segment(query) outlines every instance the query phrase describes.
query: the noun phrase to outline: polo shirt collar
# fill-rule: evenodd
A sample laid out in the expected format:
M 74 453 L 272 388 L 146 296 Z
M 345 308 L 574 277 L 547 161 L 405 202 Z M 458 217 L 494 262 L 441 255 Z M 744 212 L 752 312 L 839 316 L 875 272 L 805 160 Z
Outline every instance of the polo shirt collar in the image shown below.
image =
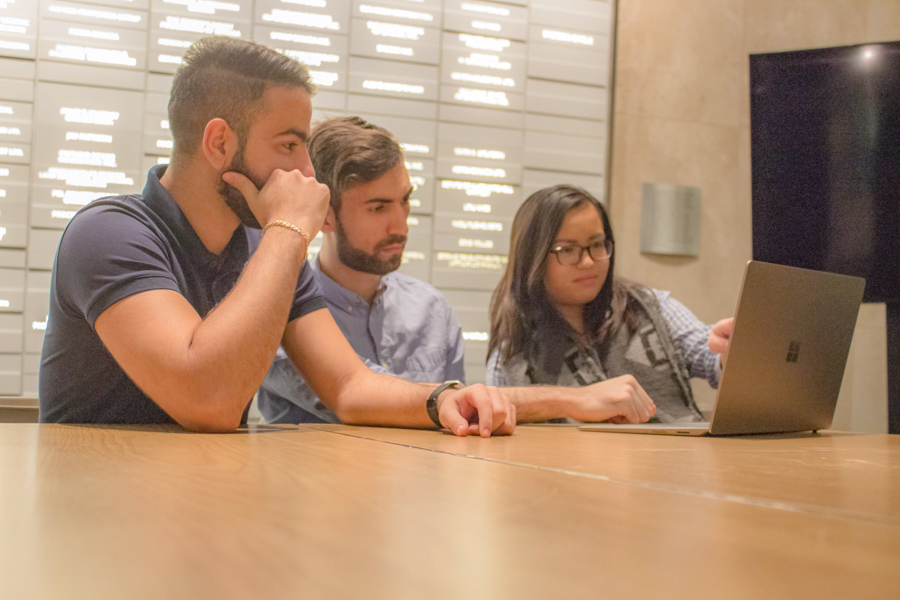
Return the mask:
M 150 168 L 143 194 L 143 201 L 169 228 L 196 264 L 213 269 L 219 269 L 227 263 L 232 264 L 236 262 L 241 268 L 249 257 L 247 234 L 243 224 L 238 227 L 221 255 L 216 255 L 207 249 L 174 199 L 160 182 L 160 178 L 165 171 L 167 165 L 158 165 Z

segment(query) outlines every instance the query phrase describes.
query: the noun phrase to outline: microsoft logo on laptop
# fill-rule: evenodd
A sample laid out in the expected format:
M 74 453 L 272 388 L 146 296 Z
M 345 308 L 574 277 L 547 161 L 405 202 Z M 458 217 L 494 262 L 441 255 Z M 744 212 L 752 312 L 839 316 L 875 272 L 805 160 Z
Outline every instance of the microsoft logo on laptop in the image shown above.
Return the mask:
M 797 341 L 791 341 L 789 344 L 789 348 L 786 360 L 786 362 L 792 363 L 796 363 L 798 360 L 800 348 L 800 343 Z

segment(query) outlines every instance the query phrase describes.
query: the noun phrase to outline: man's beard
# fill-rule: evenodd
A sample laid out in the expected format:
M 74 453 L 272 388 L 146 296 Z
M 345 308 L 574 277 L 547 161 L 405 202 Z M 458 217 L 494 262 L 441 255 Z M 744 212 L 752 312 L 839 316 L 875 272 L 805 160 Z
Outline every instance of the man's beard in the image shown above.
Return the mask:
M 396 244 L 405 244 L 407 236 L 393 235 L 378 242 L 375 247 L 373 254 L 369 254 L 352 246 L 344 229 L 341 224 L 337 218 L 335 227 L 338 257 L 342 264 L 356 271 L 380 276 L 385 275 L 398 269 L 402 261 L 402 252 L 395 255 L 386 260 L 382 260 L 377 257 L 378 252 L 388 246 Z
M 238 189 L 222 180 L 218 190 L 227 205 L 239 219 L 244 226 L 260 230 L 261 225 L 251 210 L 244 196 Z M 231 161 L 228 170 L 242 174 L 250 180 L 259 191 L 265 185 L 266 180 L 253 174 L 244 160 L 244 149 L 240 148 Z

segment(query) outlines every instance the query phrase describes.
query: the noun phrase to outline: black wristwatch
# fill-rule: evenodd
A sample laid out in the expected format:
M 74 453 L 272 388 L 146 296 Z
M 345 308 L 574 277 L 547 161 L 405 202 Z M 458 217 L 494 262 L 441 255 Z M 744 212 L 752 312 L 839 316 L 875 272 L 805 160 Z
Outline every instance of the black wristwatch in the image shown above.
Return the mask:
M 439 428 L 443 427 L 440 421 L 437 406 L 437 399 L 441 393 L 450 388 L 457 388 L 463 386 L 463 382 L 456 380 L 449 380 L 438 386 L 429 396 L 426 403 L 426 408 L 428 415 L 436 426 Z

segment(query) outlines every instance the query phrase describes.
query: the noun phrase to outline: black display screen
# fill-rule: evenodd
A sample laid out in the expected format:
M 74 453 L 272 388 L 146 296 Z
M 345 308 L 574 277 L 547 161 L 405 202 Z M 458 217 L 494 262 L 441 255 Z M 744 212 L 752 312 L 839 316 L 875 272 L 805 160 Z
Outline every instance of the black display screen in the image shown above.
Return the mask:
M 763 261 L 861 276 L 866 279 L 865 302 L 891 302 L 900 300 L 900 41 L 750 56 L 753 258 Z

